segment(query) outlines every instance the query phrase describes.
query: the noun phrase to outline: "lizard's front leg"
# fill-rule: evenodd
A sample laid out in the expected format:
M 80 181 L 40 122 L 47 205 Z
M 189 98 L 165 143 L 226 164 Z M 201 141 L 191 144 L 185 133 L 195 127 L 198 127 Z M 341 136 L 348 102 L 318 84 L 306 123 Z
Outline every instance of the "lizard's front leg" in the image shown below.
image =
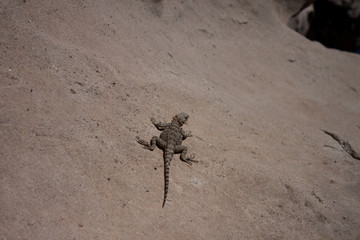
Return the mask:
M 162 130 L 164 130 L 167 125 L 168 127 L 168 123 L 165 123 L 155 120 L 155 118 L 151 118 L 151 122 L 154 124 L 157 129 L 161 131 Z
M 182 129 L 181 128 L 181 133 L 183 137 L 181 138 L 184 140 L 188 137 L 192 137 L 193 136 L 191 132 L 192 131 L 185 131 Z

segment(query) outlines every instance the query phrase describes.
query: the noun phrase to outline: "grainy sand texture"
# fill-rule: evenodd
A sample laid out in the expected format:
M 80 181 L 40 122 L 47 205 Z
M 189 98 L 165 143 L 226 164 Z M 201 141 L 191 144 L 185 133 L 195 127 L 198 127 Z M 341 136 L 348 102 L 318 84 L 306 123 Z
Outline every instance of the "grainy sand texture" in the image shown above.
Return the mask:
M 360 239 L 360 161 L 349 155 L 337 141 L 324 131 L 331 132 L 352 146 L 353 151 L 360 151 L 360 55 L 326 48 L 319 43 L 310 41 L 286 26 L 289 18 L 302 5 L 302 1 L 266 0 L 166 0 L 160 1 L 142 0 L 78 0 L 0 0 L 0 240 L 6 240 L 171 239 L 265 239 L 312 239 L 317 240 Z M 149 140 L 160 133 L 150 121 L 151 117 L 167 122 L 180 111 L 189 114 L 190 118 L 183 128 L 194 135 L 182 142 L 200 163 L 189 166 L 175 155 L 171 163 L 169 192 L 166 206 L 162 208 L 164 185 L 163 155 L 161 150 L 147 151 L 136 142 L 135 136 Z

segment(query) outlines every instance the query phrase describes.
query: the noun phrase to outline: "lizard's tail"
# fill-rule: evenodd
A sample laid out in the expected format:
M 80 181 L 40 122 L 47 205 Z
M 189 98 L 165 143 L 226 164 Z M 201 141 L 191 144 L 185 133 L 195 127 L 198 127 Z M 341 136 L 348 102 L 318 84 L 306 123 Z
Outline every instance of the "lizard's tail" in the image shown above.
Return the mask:
M 165 149 L 164 154 L 164 179 L 165 183 L 164 188 L 164 198 L 162 207 L 164 207 L 166 202 L 168 192 L 169 182 L 169 177 L 170 163 L 174 154 L 174 151 L 169 149 Z

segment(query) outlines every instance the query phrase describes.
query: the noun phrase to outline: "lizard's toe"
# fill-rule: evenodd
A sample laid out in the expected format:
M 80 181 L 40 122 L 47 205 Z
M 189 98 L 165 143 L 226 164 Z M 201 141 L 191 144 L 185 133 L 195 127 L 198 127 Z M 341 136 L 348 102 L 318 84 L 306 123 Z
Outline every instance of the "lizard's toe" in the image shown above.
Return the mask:
M 193 163 L 198 163 L 199 161 L 198 160 L 194 160 L 195 156 L 195 154 L 191 154 L 189 158 L 188 157 L 188 161 L 195 162 Z
M 152 151 L 155 149 L 150 146 L 144 146 L 145 149 Z
M 195 155 L 193 153 L 191 156 L 190 154 L 190 158 L 189 156 L 185 161 L 187 164 L 192 165 L 192 163 L 198 163 L 198 161 L 196 160 L 194 160 Z
M 138 138 L 136 139 L 139 144 L 146 146 L 150 145 L 144 140 Z

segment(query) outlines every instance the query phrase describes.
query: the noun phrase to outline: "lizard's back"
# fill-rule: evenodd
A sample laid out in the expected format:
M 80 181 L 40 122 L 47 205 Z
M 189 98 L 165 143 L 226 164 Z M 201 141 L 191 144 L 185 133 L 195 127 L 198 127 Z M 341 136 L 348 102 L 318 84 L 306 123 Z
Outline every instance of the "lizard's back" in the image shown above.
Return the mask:
M 182 137 L 181 128 L 173 124 L 169 124 L 160 135 L 160 138 L 166 142 L 168 146 L 170 144 L 177 145 L 181 145 L 183 137 L 182 139 Z

